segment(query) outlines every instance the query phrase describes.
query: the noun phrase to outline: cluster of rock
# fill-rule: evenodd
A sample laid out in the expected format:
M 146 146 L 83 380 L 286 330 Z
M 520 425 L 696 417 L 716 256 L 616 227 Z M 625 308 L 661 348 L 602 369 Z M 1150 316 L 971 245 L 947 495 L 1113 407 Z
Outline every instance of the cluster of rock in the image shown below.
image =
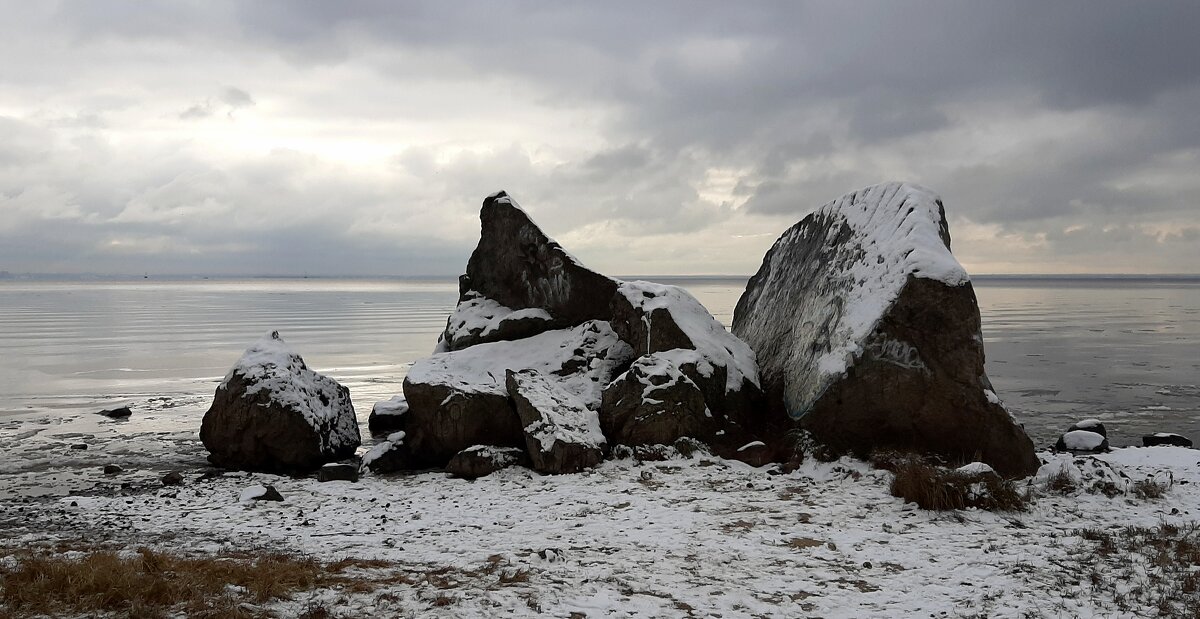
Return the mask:
M 757 437 L 747 428 L 765 428 L 755 417 L 762 410 L 754 352 L 720 325 L 695 298 L 679 287 L 623 281 L 592 272 L 541 231 L 513 199 L 502 191 L 485 199 L 481 212 L 481 238 L 460 281 L 460 299 L 432 356 L 414 363 L 403 384 L 406 410 L 394 428 L 404 433 L 367 462 L 374 471 L 443 467 L 466 478 L 523 461 L 542 473 L 576 472 L 599 463 L 613 445 L 669 444 L 682 437 L 693 437 L 732 457 Z
M 483 201 L 480 240 L 459 283 L 459 300 L 432 355 L 413 364 L 403 384 L 404 395 L 376 405 L 368 421 L 371 432 L 388 435 L 362 459 L 373 472 L 441 468 L 464 477 L 477 477 L 516 463 L 546 473 L 576 472 L 595 465 L 614 450 L 676 444 L 703 445 L 716 454 L 758 465 L 770 461 L 796 462 L 813 443 L 835 454 L 894 449 L 933 453 L 961 462 L 982 461 L 1004 476 L 1026 475 L 1038 470 L 1032 443 L 1003 407 L 986 378 L 978 309 L 968 276 L 949 252 L 949 236 L 941 201 L 929 191 L 905 183 L 870 187 L 825 205 L 788 230 L 772 248 L 737 305 L 732 334 L 683 288 L 638 281 L 623 281 L 592 272 L 541 231 L 511 197 L 501 191 Z M 296 472 L 349 456 L 360 442 L 345 387 L 312 372 L 274 336 L 250 349 L 221 385 L 200 433 L 216 464 L 227 467 Z

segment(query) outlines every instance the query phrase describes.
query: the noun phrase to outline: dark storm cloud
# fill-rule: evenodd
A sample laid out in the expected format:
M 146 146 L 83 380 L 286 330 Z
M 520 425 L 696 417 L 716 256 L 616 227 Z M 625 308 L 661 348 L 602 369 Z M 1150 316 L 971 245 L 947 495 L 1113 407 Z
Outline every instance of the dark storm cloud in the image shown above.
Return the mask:
M 1180 2 L 545 3 L 260 1 L 252 2 L 82 2 L 14 10 L 20 29 L 67 41 L 60 56 L 47 56 L 39 74 L 13 65 L 0 82 L 44 96 L 51 88 L 87 90 L 89 109 L 37 112 L 103 123 L 72 128 L 71 145 L 46 146 L 50 121 L 0 125 L 0 187 L 25 237 L 71 220 L 79 231 L 138 232 L 147 247 L 194 246 L 210 257 L 247 240 L 210 238 L 204 209 L 224 204 L 277 217 L 291 209 L 325 222 L 290 227 L 284 245 L 261 244 L 257 256 L 308 244 L 346 273 L 372 261 L 355 235 L 397 221 L 425 229 L 390 233 L 407 244 L 460 247 L 470 235 L 405 212 L 440 203 L 447 221 L 469 222 L 479 197 L 503 186 L 535 208 L 539 222 L 565 234 L 586 229 L 621 237 L 711 234 L 748 213 L 784 228 L 813 207 L 858 187 L 899 177 L 933 187 L 945 196 L 953 220 L 987 226 L 1044 249 L 1029 259 L 1052 263 L 1099 242 L 1152 271 L 1200 257 L 1200 242 L 1187 224 L 1197 219 L 1195 163 L 1200 150 L 1199 4 Z M 391 160 L 394 178 L 355 176 L 302 159 L 225 162 L 156 152 L 153 163 L 114 162 L 115 174 L 93 163 L 112 156 L 110 143 L 85 133 L 114 123 L 107 111 L 166 91 L 122 92 L 83 84 L 87 54 L 73 50 L 98 50 L 96 72 L 111 61 L 137 85 L 143 76 L 176 69 L 147 61 L 162 51 L 215 58 L 213 67 L 163 87 L 179 104 L 165 114 L 191 128 L 254 114 L 291 113 L 304 127 L 329 122 L 327 133 L 363 130 L 404 119 L 446 126 L 481 118 L 470 130 L 517 127 L 483 151 L 456 150 L 453 160 L 426 147 L 397 144 Z M 544 113 L 577 114 L 569 131 L 505 107 L 515 101 Z M 533 152 L 570 142 L 569 160 Z M 454 93 L 425 101 L 423 92 L 452 85 Z M 67 232 L 61 254 L 80 253 L 77 240 Z M 374 83 L 397 87 L 373 96 L 359 90 Z M 287 183 L 315 177 L 322 180 L 300 191 Z M 200 148 L 207 137 L 198 129 L 188 148 Z M 46 205 L 39 219 L 28 195 Z M 445 141 L 470 141 L 469 135 L 445 135 Z M 730 257 L 751 269 L 758 260 Z M 254 197 L 273 192 L 287 201 Z

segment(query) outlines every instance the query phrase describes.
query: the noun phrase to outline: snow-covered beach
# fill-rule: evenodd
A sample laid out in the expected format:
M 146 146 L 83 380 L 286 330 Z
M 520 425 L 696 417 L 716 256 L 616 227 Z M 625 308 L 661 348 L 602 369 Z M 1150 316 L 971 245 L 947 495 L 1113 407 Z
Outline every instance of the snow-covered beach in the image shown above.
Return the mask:
M 1118 449 L 1107 455 L 1079 457 L 1088 478 L 1066 493 L 1046 489 L 1044 481 L 1023 481 L 1036 495 L 1028 512 L 924 511 L 889 494 L 890 474 L 849 458 L 828 464 L 810 460 L 792 474 L 699 454 L 660 461 L 615 460 L 579 475 L 543 476 L 518 466 L 472 482 L 435 472 L 385 477 L 366 475 L 357 483 L 234 472 L 206 477 L 205 452 L 194 436 L 204 402 L 192 402 L 165 413 L 144 413 L 122 422 L 87 414 L 55 418 L 30 414 L 0 423 L 0 447 L 8 455 L 0 469 L 6 495 L 0 503 L 0 552 L 8 556 L 32 548 L 71 553 L 82 549 L 147 547 L 189 555 L 217 555 L 234 551 L 286 551 L 331 563 L 341 559 L 382 560 L 375 573 L 400 572 L 411 576 L 365 594 L 337 588 L 306 591 L 247 610 L 291 617 L 318 606 L 337 616 L 551 616 L 898 617 L 903 616 L 1074 617 L 1154 615 L 1149 595 L 1137 602 L 1137 578 L 1107 586 L 1094 586 L 1092 573 L 1119 580 L 1127 567 L 1144 576 L 1156 557 L 1121 555 L 1109 566 L 1096 564 L 1095 546 L 1082 531 L 1192 524 L 1200 519 L 1200 450 L 1167 447 Z M 1129 476 L 1121 492 L 1111 496 L 1085 489 L 1098 470 L 1095 460 Z M 1137 498 L 1130 484 L 1149 477 L 1171 485 L 1161 498 Z M 272 485 L 283 495 L 283 502 L 240 501 L 243 491 L 259 485 Z M 160 477 L 171 470 L 184 474 L 182 486 L 163 486 Z M 123 473 L 104 475 L 105 464 L 121 465 Z M 1125 594 L 1124 611 L 1112 593 Z M 1073 459 L 1042 452 L 1042 459 Z

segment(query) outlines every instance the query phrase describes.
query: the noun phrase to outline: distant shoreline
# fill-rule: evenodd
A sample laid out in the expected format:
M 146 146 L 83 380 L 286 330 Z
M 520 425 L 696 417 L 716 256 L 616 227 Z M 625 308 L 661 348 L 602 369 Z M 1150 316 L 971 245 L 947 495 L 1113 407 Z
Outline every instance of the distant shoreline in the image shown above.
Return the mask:
M 270 274 L 254 275 L 198 275 L 178 274 L 170 275 L 45 274 L 0 272 L 0 282 L 132 282 L 136 281 L 161 282 L 234 281 L 274 280 L 409 281 L 447 282 L 457 280 L 458 275 L 274 275 Z M 1156 283 L 1200 283 L 1200 274 L 978 274 L 971 277 L 973 282 L 1003 282 L 1007 281 L 1056 282 L 1089 281 Z M 652 275 L 619 275 L 619 279 L 633 280 L 706 282 L 712 281 L 748 280 L 752 275 L 724 274 L 684 275 L 656 274 Z

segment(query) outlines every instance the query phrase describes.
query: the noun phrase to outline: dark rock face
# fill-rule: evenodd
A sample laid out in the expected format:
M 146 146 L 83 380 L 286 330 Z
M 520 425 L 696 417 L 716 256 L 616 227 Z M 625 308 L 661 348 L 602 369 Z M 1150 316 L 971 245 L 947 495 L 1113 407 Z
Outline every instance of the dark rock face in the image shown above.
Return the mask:
M 481 239 L 467 263 L 466 273 L 460 278 L 460 303 L 467 304 L 480 298 L 492 301 L 483 310 L 491 313 L 487 322 L 496 321 L 496 329 L 485 333 L 486 327 L 474 329 L 478 312 L 466 312 L 469 326 L 451 330 L 463 316 L 452 315 L 444 340 L 451 351 L 484 342 L 527 337 L 548 329 L 574 326 L 593 319 L 608 320 L 608 304 L 616 288 L 616 282 L 581 265 L 556 242 L 547 237 L 506 193 L 501 191 L 485 199 L 481 211 Z M 543 310 L 545 314 L 533 312 L 511 318 L 509 326 L 499 324 L 505 313 L 527 309 Z
M 209 461 L 224 468 L 294 474 L 308 473 L 326 463 L 352 456 L 360 441 L 357 421 L 347 388 L 307 368 L 300 356 L 290 351 L 275 332 L 247 350 L 216 391 L 213 403 L 203 419 L 199 438 L 210 452 Z
M 1157 433 L 1149 435 L 1142 436 L 1143 446 L 1147 447 L 1158 446 L 1173 446 L 1191 448 L 1194 442 L 1190 439 L 1178 434 L 1168 433 Z
M 464 450 L 452 457 L 446 467 L 446 472 L 453 476 L 468 479 L 476 479 L 514 465 L 521 466 L 527 465 L 529 459 L 524 449 L 518 448 L 477 445 Z
M 462 350 L 437 354 L 413 364 L 403 384 L 409 407 L 404 426 L 414 465 L 422 467 L 444 467 L 455 454 L 474 445 L 520 447 L 526 445 L 522 425 L 507 388 L 506 375 L 508 370 L 534 369 L 556 380 L 563 389 L 580 398 L 587 407 L 599 407 L 601 387 L 611 381 L 618 368 L 628 363 L 631 352 L 605 322 L 590 321 L 571 329 L 550 331 L 518 341 L 481 344 Z
M 357 482 L 359 478 L 359 468 L 356 464 L 348 463 L 330 463 L 321 467 L 318 471 L 318 482 L 343 481 Z
M 671 360 L 653 354 L 638 358 L 629 369 L 605 388 L 599 418 L 604 435 L 621 444 L 632 445 L 670 444 L 680 437 L 709 438 L 716 430 L 716 421 L 706 406 L 704 395 L 696 384 Z
M 114 419 L 131 417 L 132 413 L 131 409 L 127 406 L 117 408 L 102 410 L 97 413 L 99 415 Z
M 912 185 L 893 183 L 866 188 L 825 205 L 785 232 L 770 250 L 736 306 L 732 332 L 754 348 L 769 406 L 779 420 L 789 419 L 831 448 L 863 456 L 882 448 L 938 454 L 956 461 L 982 460 L 1004 475 L 1030 475 L 1039 468 L 1032 443 L 999 402 L 984 372 L 984 356 L 977 303 L 968 276 L 950 253 L 948 229 L 940 199 L 929 191 Z
M 597 414 L 586 406 L 579 398 L 559 388 L 556 383 L 548 380 L 534 369 L 515 372 L 510 369 L 507 373 L 507 389 L 514 401 L 523 429 L 527 450 L 535 470 L 550 474 L 575 473 L 594 466 L 601 461 L 606 442 L 600 428 Z

